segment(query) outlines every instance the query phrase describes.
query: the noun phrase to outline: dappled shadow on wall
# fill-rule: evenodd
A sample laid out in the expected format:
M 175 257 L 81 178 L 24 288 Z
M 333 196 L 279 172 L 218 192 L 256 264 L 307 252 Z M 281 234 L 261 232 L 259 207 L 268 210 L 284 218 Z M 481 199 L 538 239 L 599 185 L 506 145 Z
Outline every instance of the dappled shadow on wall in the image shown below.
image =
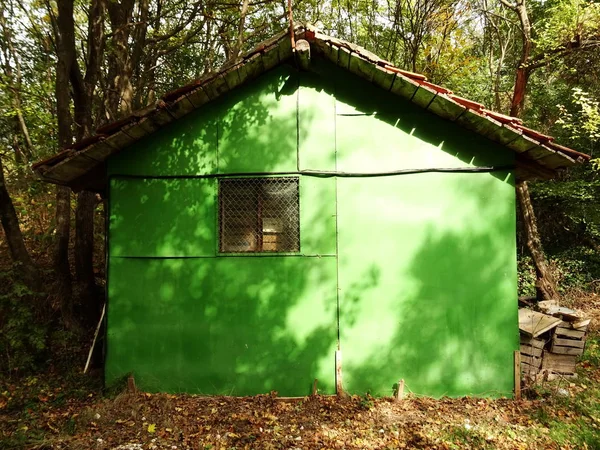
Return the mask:
M 331 392 L 333 385 L 333 353 L 335 349 L 335 260 L 294 258 L 258 258 L 232 257 L 230 258 L 145 260 L 135 259 L 112 259 L 111 273 L 120 272 L 111 282 L 111 319 L 109 325 L 109 340 L 108 379 L 133 370 L 145 390 L 184 391 L 208 394 L 246 395 L 277 390 L 282 395 L 307 395 L 314 379 L 319 377 L 322 390 Z M 318 286 L 318 290 L 308 289 L 312 284 Z
M 407 239 L 417 241 L 412 248 L 405 240 L 400 246 L 389 240 L 385 251 L 391 254 L 387 263 L 371 266 L 368 259 L 361 265 L 346 262 L 348 255 L 340 248 L 340 272 L 346 267 L 369 267 L 367 278 L 345 281 L 342 272 L 341 329 L 345 381 L 350 392 L 358 394 L 369 392 L 375 395 L 392 395 L 394 383 L 405 378 L 407 389 L 415 393 L 439 397 L 469 395 L 510 396 L 513 388 L 513 351 L 519 347 L 516 313 L 515 222 L 511 183 L 499 188 L 501 182 L 488 174 L 479 174 L 491 181 L 471 185 L 463 174 L 455 183 L 446 183 L 446 188 L 454 190 L 454 195 L 470 205 L 464 207 L 462 217 L 444 213 L 445 220 L 419 221 Z M 386 239 L 374 226 L 375 239 Z M 404 210 L 405 221 L 410 221 L 409 214 L 414 211 Z M 361 298 L 357 300 L 354 290 L 361 288 Z M 502 193 L 496 197 L 489 194 L 499 189 Z M 347 306 L 348 300 L 352 300 L 354 306 Z M 379 250 L 373 244 L 373 253 Z
M 289 66 L 281 66 L 252 82 L 237 89 L 160 129 L 109 160 L 109 173 L 114 175 L 167 176 L 249 172 L 268 172 L 286 170 L 296 170 L 297 119 L 296 108 L 297 103 L 298 73 Z

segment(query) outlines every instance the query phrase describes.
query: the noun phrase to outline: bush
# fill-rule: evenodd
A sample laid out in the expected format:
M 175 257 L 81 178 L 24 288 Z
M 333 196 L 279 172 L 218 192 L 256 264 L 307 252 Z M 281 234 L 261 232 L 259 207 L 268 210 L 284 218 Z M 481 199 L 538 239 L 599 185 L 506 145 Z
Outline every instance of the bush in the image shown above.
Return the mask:
M 42 324 L 36 312 L 37 306 L 34 302 L 39 298 L 15 276 L 14 269 L 0 271 L 0 373 L 12 374 L 33 371 L 39 363 L 47 347 L 46 340 L 48 325 Z

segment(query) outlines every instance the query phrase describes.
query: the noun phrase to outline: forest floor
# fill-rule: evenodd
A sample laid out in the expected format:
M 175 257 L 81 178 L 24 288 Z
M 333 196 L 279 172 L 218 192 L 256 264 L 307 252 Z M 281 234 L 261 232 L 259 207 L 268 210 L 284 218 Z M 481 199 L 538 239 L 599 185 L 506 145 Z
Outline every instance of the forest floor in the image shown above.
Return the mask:
M 469 398 L 438 399 L 410 396 L 398 403 L 389 398 L 375 399 L 368 396 L 344 398 L 317 396 L 287 402 L 269 395 L 244 398 L 209 397 L 103 390 L 100 374 L 84 375 L 74 369 L 86 355 L 69 355 L 70 372 L 50 367 L 46 373 L 20 378 L 0 378 L 0 449 L 105 449 L 109 450 L 178 449 L 220 450 L 239 449 L 395 449 L 399 448 L 450 449 L 600 449 L 600 303 L 598 295 L 594 295 L 567 305 L 583 309 L 593 319 L 584 354 L 578 365 L 577 379 L 548 382 L 524 389 L 523 400 Z
M 0 386 L 0 449 L 14 449 L 225 449 L 259 448 L 266 449 L 305 449 L 320 448 L 343 449 L 426 448 L 437 449 L 489 448 L 508 449 L 578 448 L 600 449 L 600 336 L 596 334 L 588 338 L 586 353 L 579 364 L 578 379 L 547 383 L 525 391 L 525 399 L 520 401 L 469 398 L 441 399 L 410 397 L 399 402 L 388 399 L 374 399 L 367 396 L 343 399 L 319 396 L 288 402 L 268 395 L 245 398 L 213 397 L 122 392 L 117 394 L 101 391 L 98 377 L 73 374 L 69 377 L 49 374 L 21 379 L 17 384 L 5 379 Z

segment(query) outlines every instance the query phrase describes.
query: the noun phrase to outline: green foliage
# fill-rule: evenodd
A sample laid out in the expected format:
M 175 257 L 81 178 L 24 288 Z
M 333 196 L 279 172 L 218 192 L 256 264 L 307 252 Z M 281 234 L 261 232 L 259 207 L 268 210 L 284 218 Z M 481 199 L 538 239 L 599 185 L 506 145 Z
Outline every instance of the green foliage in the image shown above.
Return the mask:
M 547 6 L 540 10 L 539 19 L 536 27 L 537 31 L 535 41 L 538 51 L 543 52 L 551 51 L 560 45 L 578 39 L 584 39 L 588 36 L 592 36 L 600 30 L 600 6 L 597 2 L 586 0 L 556 0 L 548 2 Z
M 517 260 L 518 274 L 518 296 L 536 296 L 536 272 L 531 257 L 520 254 Z
M 466 448 L 478 448 L 476 449 L 495 448 L 486 440 L 485 436 L 476 429 L 467 421 L 463 426 L 451 426 L 447 432 L 447 439 L 454 444 L 451 448 L 461 449 Z
M 26 372 L 36 368 L 46 347 L 46 336 L 47 326 L 40 324 L 34 312 L 34 306 L 32 302 L 35 297 L 29 289 L 14 276 L 14 269 L 6 271 L 0 271 L 0 320 L 0 373 L 13 373 Z
M 530 183 L 530 190 L 543 246 L 553 267 L 560 291 L 565 292 L 573 288 L 588 290 L 595 290 L 597 281 L 600 277 L 600 252 L 598 252 L 600 240 L 600 210 L 597 206 L 600 195 L 600 182 L 596 180 L 596 174 L 589 168 L 572 173 L 569 180 Z M 519 295 L 535 295 L 535 271 L 526 250 L 523 237 L 519 233 Z
M 371 410 L 374 406 L 374 400 L 372 396 L 368 393 L 366 393 L 360 397 L 360 400 L 359 405 L 361 409 L 367 410 Z
M 600 102 L 594 99 L 589 93 L 584 91 L 578 87 L 574 87 L 570 106 L 574 107 L 575 111 L 562 105 L 558 105 L 561 115 L 557 122 L 568 134 L 571 140 L 576 141 L 583 138 L 592 141 L 600 139 Z M 598 167 L 598 159 L 594 165 Z
M 586 343 L 585 351 L 581 358 L 581 361 L 585 367 L 600 368 L 600 336 L 596 335 L 588 336 Z

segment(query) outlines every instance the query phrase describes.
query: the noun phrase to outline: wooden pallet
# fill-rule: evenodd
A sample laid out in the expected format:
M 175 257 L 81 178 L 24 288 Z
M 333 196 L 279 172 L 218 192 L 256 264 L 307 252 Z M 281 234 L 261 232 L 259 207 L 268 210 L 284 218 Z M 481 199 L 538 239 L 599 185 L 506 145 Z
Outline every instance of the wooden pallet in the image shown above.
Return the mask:
M 571 378 L 576 377 L 576 364 L 578 357 L 583 354 L 587 328 L 590 320 L 584 318 L 577 312 L 551 304 L 546 306 L 556 308 L 562 319 L 524 309 L 519 310 L 521 374 L 534 380 L 542 377 L 549 380 L 561 378 Z
M 571 355 L 556 354 L 550 351 L 543 351 L 543 358 L 542 369 L 550 374 L 574 375 L 576 371 L 576 366 L 577 356 Z
M 554 331 L 550 351 L 555 354 L 575 356 L 579 356 L 583 354 L 585 343 L 585 338 L 586 334 L 585 330 L 577 330 L 567 326 L 569 324 L 563 321 Z
M 542 364 L 542 360 L 543 348 L 546 342 L 542 339 L 537 339 L 522 333 L 520 336 L 521 370 L 523 375 L 534 376 L 538 374 Z

